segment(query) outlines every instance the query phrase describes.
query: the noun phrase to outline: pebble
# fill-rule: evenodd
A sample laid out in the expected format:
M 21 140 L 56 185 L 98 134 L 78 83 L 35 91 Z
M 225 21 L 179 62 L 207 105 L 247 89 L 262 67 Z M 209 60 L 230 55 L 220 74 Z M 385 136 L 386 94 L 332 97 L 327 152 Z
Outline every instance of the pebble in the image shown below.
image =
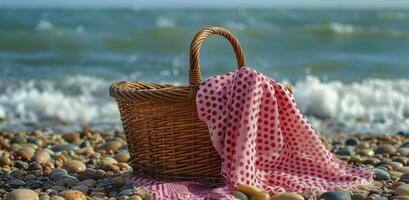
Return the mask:
M 120 152 L 114 155 L 114 157 L 113 157 L 116 161 L 121 162 L 128 162 L 130 158 L 130 155 L 128 151 L 123 151 L 121 152 Z
M 117 177 L 116 177 L 112 179 L 112 185 L 116 187 L 120 187 L 126 184 L 126 182 L 125 178 L 124 178 L 121 176 Z
M 141 200 L 143 199 L 139 196 L 137 195 L 133 195 L 131 196 L 126 200 Z M 242 199 L 241 198 L 241 200 L 242 200 Z
M 297 193 L 291 192 L 289 193 L 280 193 L 276 194 L 271 197 L 271 200 L 304 200 L 304 197 Z
M 66 200 L 86 200 L 86 194 L 85 196 L 82 192 L 75 190 L 65 190 L 67 191 L 63 191 L 59 196 L 63 197 Z
M 63 168 L 67 170 L 68 172 L 73 173 L 78 173 L 86 170 L 86 165 L 80 161 L 76 160 L 71 160 L 64 164 Z
M 394 162 L 390 162 L 389 165 L 394 169 L 398 168 L 403 167 L 403 164 L 402 163 L 393 161 Z
M 326 192 L 322 194 L 319 198 L 319 200 L 351 200 L 351 197 L 349 193 L 345 191 L 329 191 L 331 192 Z
M 15 179 L 11 180 L 8 184 L 13 188 L 18 188 L 25 185 L 26 183 L 25 181 L 18 179 Z
M 22 148 L 18 150 L 17 153 L 19 155 L 25 160 L 27 161 L 31 160 L 31 159 L 33 156 L 35 152 L 35 150 L 31 148 Z
M 365 200 L 366 198 L 366 197 L 365 193 L 361 192 L 355 192 L 357 193 L 353 193 L 351 196 L 351 200 Z
M 252 198 L 252 200 L 270 200 L 270 195 L 266 192 L 259 192 L 255 194 Z
M 59 144 L 52 147 L 52 149 L 54 152 L 67 151 L 75 151 L 79 149 L 79 147 L 78 146 L 74 144 L 70 144 L 66 143 L 67 144 Z
M 97 146 L 97 150 L 101 150 L 110 151 L 116 152 L 118 150 L 123 146 L 121 142 L 117 141 L 112 141 L 108 142 L 98 147 Z
M 116 196 L 129 196 L 133 194 L 134 194 L 134 190 L 132 189 L 127 189 L 122 191 Z
M 359 143 L 359 141 L 355 138 L 349 138 L 351 139 L 347 139 L 345 142 L 345 145 L 354 146 L 358 145 Z
M 385 154 L 394 155 L 396 152 L 396 148 L 393 146 L 389 144 L 386 144 L 382 145 L 377 148 L 376 147 L 375 154 Z
M 405 196 L 409 196 L 409 184 L 405 184 L 398 186 L 395 190 L 395 192 L 394 190 L 395 195 L 400 196 L 398 195 Z
M 44 150 L 38 150 L 35 154 L 33 158 L 33 160 L 39 163 L 46 163 L 51 160 L 50 153 L 48 151 Z
M 63 135 L 64 140 L 68 142 L 68 143 L 72 143 L 77 144 L 77 145 L 81 143 L 80 135 L 77 133 L 67 133 Z
M 386 180 L 390 180 L 390 175 L 387 171 L 377 168 L 376 167 L 373 171 L 374 175 L 374 180 L 381 181 Z
M 51 196 L 49 200 L 65 200 L 63 197 L 57 196 Z
M 405 173 L 401 175 L 400 179 L 403 180 L 409 180 L 409 173 Z
M 28 189 L 18 189 L 11 192 L 7 195 L 7 200 L 39 200 L 39 197 L 37 193 L 32 190 Z
M 248 200 L 248 198 L 244 193 L 237 191 L 236 191 L 232 193 L 233 196 L 240 200 Z
M 404 167 L 400 167 L 395 170 L 403 173 L 409 173 L 409 166 L 402 166 Z
M 4 157 L 0 157 L 0 166 L 4 166 L 12 164 L 11 163 L 11 159 L 7 156 L 2 156 Z

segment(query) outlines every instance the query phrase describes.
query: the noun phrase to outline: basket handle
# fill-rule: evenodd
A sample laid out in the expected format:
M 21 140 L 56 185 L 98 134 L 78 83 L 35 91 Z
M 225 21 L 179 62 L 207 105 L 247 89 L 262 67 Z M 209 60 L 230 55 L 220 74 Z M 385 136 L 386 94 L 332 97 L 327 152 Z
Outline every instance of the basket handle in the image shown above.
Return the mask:
M 236 37 L 229 31 L 223 28 L 219 27 L 209 27 L 203 29 L 197 33 L 191 43 L 190 48 L 190 56 L 189 60 L 190 64 L 189 77 L 189 82 L 191 86 L 198 86 L 201 82 L 201 76 L 199 58 L 200 49 L 203 42 L 208 36 L 215 34 L 225 37 L 231 44 L 235 52 L 238 68 L 239 69 L 245 66 L 245 57 L 238 41 Z

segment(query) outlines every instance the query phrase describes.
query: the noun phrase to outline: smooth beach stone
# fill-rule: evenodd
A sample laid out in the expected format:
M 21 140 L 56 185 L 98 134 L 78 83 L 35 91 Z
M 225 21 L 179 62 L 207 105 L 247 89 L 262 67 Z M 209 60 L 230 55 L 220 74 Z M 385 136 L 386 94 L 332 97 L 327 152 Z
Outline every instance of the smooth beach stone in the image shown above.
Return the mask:
M 402 163 L 403 165 L 407 165 L 409 160 L 409 158 L 408 158 L 404 156 L 398 156 L 400 157 L 395 157 L 393 160 L 393 161 Z
M 399 162 L 397 162 L 393 161 L 388 164 L 394 169 L 401 167 L 403 167 L 403 164 Z
M 293 192 L 288 192 L 290 193 L 282 193 L 274 194 L 271 198 L 270 200 L 304 200 L 304 197 L 297 193 Z
M 116 187 L 120 187 L 126 184 L 126 181 L 124 177 L 120 176 L 118 177 L 116 177 L 112 179 L 112 185 Z
M 78 185 L 80 186 L 76 186 L 72 188 L 72 190 L 76 190 L 81 192 L 85 194 L 87 194 L 87 193 L 89 189 L 89 187 L 85 185 Z
M 15 160 L 17 161 L 13 161 L 13 165 L 17 168 L 22 169 L 28 169 L 29 165 L 28 163 L 20 160 Z
M 39 138 L 34 136 L 30 136 L 26 138 L 26 139 L 28 143 L 36 143 L 37 141 L 38 139 L 39 141 Z
M 394 200 L 409 200 L 409 196 L 397 196 L 392 199 Z
M 386 180 L 390 180 L 390 175 L 387 171 L 377 168 L 376 167 L 373 171 L 374 175 L 374 180 L 381 181 Z
M 351 156 L 352 154 L 351 150 L 347 149 L 342 149 L 338 151 L 337 150 L 336 155 L 343 156 Z
M 65 200 L 63 197 L 57 196 L 51 196 L 49 200 Z
M 78 183 L 77 186 L 82 185 L 84 185 L 90 187 L 94 187 L 96 185 L 96 181 L 92 179 L 87 179 L 85 180 L 84 180 Z
M 356 156 L 351 156 L 349 160 L 351 162 L 358 163 L 362 163 L 362 159 L 360 157 Z
M 120 149 L 121 147 L 122 149 L 123 144 L 121 142 L 117 141 L 112 141 L 108 142 L 96 148 L 98 150 L 103 150 L 108 151 L 110 150 L 114 152 Z
M 18 189 L 11 192 L 7 195 L 7 200 L 39 200 L 39 197 L 37 193 L 32 190 L 28 189 Z
M 51 197 L 47 194 L 41 194 L 40 198 L 38 199 L 41 200 L 49 200 L 50 198 Z
M 397 152 L 402 156 L 408 156 L 409 154 L 409 146 L 407 147 L 401 147 L 397 149 Z
M 63 176 L 68 174 L 68 172 L 64 169 L 58 168 L 56 169 L 55 169 L 51 172 L 50 177 L 51 180 L 57 180 L 61 178 Z
M 19 144 L 26 143 L 27 141 L 25 137 L 19 136 L 17 136 L 10 139 L 10 144 Z
M 409 184 L 405 184 L 398 186 L 394 191 L 395 195 L 400 196 L 400 195 L 403 196 L 409 196 Z
M 130 196 L 127 200 L 143 200 L 141 199 L 143 198 L 138 195 L 134 195 Z M 247 199 L 246 198 L 246 200 L 247 200 Z
M 345 141 L 345 145 L 351 146 L 355 146 L 359 144 L 359 140 L 358 140 L 355 138 L 351 138 L 349 139 L 348 139 Z
M 113 158 L 119 162 L 128 162 L 130 158 L 130 155 L 128 151 L 124 151 L 120 152 L 116 154 L 115 154 Z
M 11 163 L 11 158 L 10 160 L 9 156 L 2 156 L 4 157 L 0 157 L 0 166 L 10 165 Z
M 25 185 L 26 183 L 25 181 L 18 179 L 15 179 L 11 180 L 9 183 L 8 181 L 8 185 L 9 185 L 13 188 L 18 188 Z
M 68 175 L 69 174 L 61 176 L 62 181 L 61 179 L 60 181 L 65 185 L 69 185 L 72 186 L 78 184 L 80 182 L 78 178 L 74 176 Z
M 31 135 L 37 137 L 43 137 L 44 135 L 45 134 L 41 131 L 39 130 L 35 130 L 31 132 Z
M 66 200 L 85 200 L 87 199 L 85 195 L 81 192 L 76 190 L 68 190 L 64 191 L 60 194 L 58 195 L 64 198 Z
M 401 175 L 400 179 L 403 180 L 409 180 L 409 173 L 403 173 L 405 174 Z
M 365 200 L 366 198 L 366 197 L 365 193 L 359 192 L 355 193 L 354 192 L 351 196 L 351 200 Z
M 23 158 L 23 159 L 28 161 L 31 160 L 32 157 L 34 156 L 35 150 L 31 148 L 27 148 L 26 147 L 19 149 L 17 152 L 17 154 Z
M 59 196 L 52 196 L 51 195 L 50 200 L 65 200 L 65 199 Z
M 233 196 L 240 200 L 248 200 L 248 197 L 243 193 L 239 191 L 236 191 L 232 193 Z
M 321 200 L 351 200 L 351 197 L 349 193 L 345 191 L 329 191 L 331 192 L 326 192 L 321 195 L 318 199 Z
M 128 189 L 124 190 L 117 194 L 119 195 L 116 196 L 129 196 L 133 194 L 134 194 L 134 190 L 132 189 Z
M 79 149 L 79 147 L 77 145 L 73 144 L 65 143 L 67 144 L 59 144 L 52 147 L 52 149 L 54 152 L 67 151 L 75 151 Z
M 115 158 L 109 157 L 105 157 L 103 158 L 102 158 L 100 162 L 102 166 L 103 165 L 114 164 L 118 163 L 119 162 L 114 159 Z
M 390 176 L 391 176 L 395 177 L 400 178 L 404 173 L 396 171 L 389 171 Z
M 393 146 L 389 144 L 385 144 L 380 146 L 375 150 L 375 154 L 385 154 L 394 155 L 396 152 L 396 148 Z
M 78 173 L 86 170 L 86 165 L 80 161 L 76 160 L 71 160 L 67 162 L 66 162 L 63 167 L 65 169 L 69 172 L 72 173 Z
M 404 167 L 400 167 L 395 170 L 403 173 L 409 173 L 409 166 L 402 166 Z
M 45 163 L 51 160 L 50 153 L 48 151 L 44 150 L 38 150 L 35 154 L 33 158 L 33 160 L 39 163 Z
M 356 154 L 358 155 L 365 156 L 373 156 L 375 154 L 373 150 L 371 149 L 358 149 L 360 150 L 356 150 Z
M 34 181 L 27 183 L 25 186 L 26 188 L 35 189 L 39 188 L 43 186 L 43 182 L 39 181 Z
M 254 196 L 253 195 L 251 199 L 254 200 L 270 200 L 270 195 L 266 192 L 262 191 L 264 192 L 260 192 L 256 193 Z
M 69 143 L 73 143 L 78 145 L 79 144 L 81 143 L 80 135 L 77 133 L 68 133 L 63 135 L 63 139 Z

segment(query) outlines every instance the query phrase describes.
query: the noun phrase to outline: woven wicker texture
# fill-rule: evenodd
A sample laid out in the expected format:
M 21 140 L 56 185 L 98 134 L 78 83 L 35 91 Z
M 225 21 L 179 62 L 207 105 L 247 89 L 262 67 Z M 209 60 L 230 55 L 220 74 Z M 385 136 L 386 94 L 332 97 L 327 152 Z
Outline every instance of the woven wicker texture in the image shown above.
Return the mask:
M 185 86 L 166 85 L 141 82 L 117 82 L 110 86 L 110 95 L 116 99 L 120 112 L 128 144 L 133 169 L 136 174 L 161 180 L 191 180 L 200 181 L 210 184 L 218 184 L 223 182 L 220 173 L 221 161 L 212 144 L 206 124 L 198 119 L 195 100 L 197 89 L 201 81 L 199 58 L 201 43 L 209 36 L 215 34 L 220 35 L 229 40 L 235 52 L 238 68 L 245 66 L 245 58 L 238 41 L 229 31 L 219 27 L 210 27 L 202 30 L 195 35 L 190 47 L 190 56 L 189 85 Z

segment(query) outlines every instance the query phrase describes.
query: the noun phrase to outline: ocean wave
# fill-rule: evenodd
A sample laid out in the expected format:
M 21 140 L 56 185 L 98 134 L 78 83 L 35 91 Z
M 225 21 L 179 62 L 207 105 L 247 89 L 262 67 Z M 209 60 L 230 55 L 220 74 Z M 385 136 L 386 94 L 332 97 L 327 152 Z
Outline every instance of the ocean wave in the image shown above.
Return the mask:
M 404 12 L 396 11 L 384 11 L 379 13 L 378 12 L 377 17 L 378 17 L 382 20 L 405 20 L 409 18 L 409 17 L 408 13 Z
M 409 32 L 404 32 L 396 30 L 386 29 L 381 29 L 377 27 L 360 27 L 350 24 L 345 24 L 333 22 L 331 23 L 311 25 L 304 26 L 303 30 L 322 36 L 330 37 L 331 36 L 344 36 L 355 35 L 368 36 L 383 37 L 390 38 L 409 39 Z
M 60 81 L 65 85 L 61 86 L 59 81 L 29 81 L 17 83 L 1 89 L 2 93 L 0 96 L 0 116 L 4 121 L 1 127 L 7 126 L 8 123 L 14 124 L 16 121 L 23 124 L 37 124 L 41 126 L 48 123 L 61 124 L 101 123 L 101 122 L 112 123 L 119 123 L 119 116 L 117 107 L 115 102 L 107 96 L 108 92 L 107 89 L 110 83 L 104 80 L 93 77 L 81 76 L 73 76 Z
M 322 81 L 313 76 L 308 76 L 294 84 L 294 96 L 301 109 L 317 130 L 321 132 L 352 132 L 391 133 L 403 130 L 409 130 L 409 79 L 392 80 L 370 79 L 352 83 L 345 83 L 338 81 Z M 108 88 L 112 81 L 110 81 L 90 76 L 71 76 L 63 80 L 57 81 L 46 80 L 22 82 L 7 85 L 0 82 L 0 118 L 4 120 L 0 124 L 0 128 L 4 128 L 13 124 L 35 124 L 40 127 L 50 124 L 77 125 L 85 122 L 93 124 L 120 124 L 119 113 L 115 101 L 108 96 Z M 177 73 L 172 70 L 165 73 Z
M 167 17 L 158 17 L 156 20 L 156 27 L 162 28 L 167 27 L 174 27 L 176 23 L 175 22 L 175 21 Z
M 302 111 L 307 115 L 318 119 L 325 120 L 331 119 L 336 121 L 336 128 L 346 128 L 350 131 L 363 132 L 374 132 L 387 133 L 400 131 L 409 129 L 409 79 L 393 80 L 370 79 L 359 82 L 346 84 L 339 81 L 322 82 L 317 78 L 309 75 L 305 80 L 297 82 L 295 86 L 294 93 L 295 97 L 299 104 Z
M 37 24 L 35 29 L 38 31 L 46 31 L 51 30 L 55 27 L 54 26 L 50 21 L 46 20 L 42 19 L 44 20 L 40 20 Z

